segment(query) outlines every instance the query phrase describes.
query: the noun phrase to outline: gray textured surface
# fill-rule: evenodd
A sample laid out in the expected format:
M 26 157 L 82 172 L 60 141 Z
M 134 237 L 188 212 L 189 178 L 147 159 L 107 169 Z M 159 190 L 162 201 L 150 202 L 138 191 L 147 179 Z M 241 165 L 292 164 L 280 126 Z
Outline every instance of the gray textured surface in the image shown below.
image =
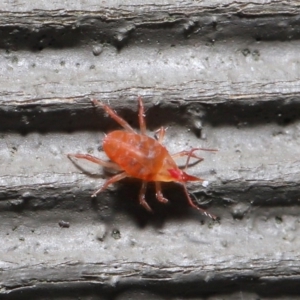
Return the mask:
M 83 299 L 224 299 L 291 298 L 299 293 L 299 250 L 300 125 L 299 10 L 297 2 L 224 1 L 180 2 L 165 1 L 154 4 L 137 1 L 100 3 L 96 1 L 76 2 L 66 6 L 60 2 L 9 2 L 0 4 L 0 55 L 0 163 L 0 214 L 0 296 L 10 299 L 29 298 L 55 298 L 68 299 L 78 295 Z M 219 223 L 206 219 L 188 206 L 179 187 L 174 184 L 166 184 L 163 189 L 170 202 L 167 206 L 156 202 L 153 187 L 148 189 L 147 198 L 155 213 L 150 215 L 138 205 L 139 182 L 128 180 L 114 186 L 92 201 L 89 194 L 107 178 L 101 168 L 80 160 L 77 166 L 67 159 L 66 153 L 88 153 L 104 158 L 105 154 L 99 150 L 104 133 L 119 127 L 99 110 L 95 110 L 89 101 L 92 96 L 108 103 L 133 126 L 137 127 L 137 95 L 142 95 L 145 103 L 149 136 L 160 126 L 168 126 L 165 144 L 171 153 L 192 147 L 219 148 L 218 154 L 202 153 L 205 161 L 190 168 L 190 174 L 206 178 L 210 183 L 207 188 L 189 183 L 189 189 L 200 202 L 207 203 L 209 211 L 221 217 Z

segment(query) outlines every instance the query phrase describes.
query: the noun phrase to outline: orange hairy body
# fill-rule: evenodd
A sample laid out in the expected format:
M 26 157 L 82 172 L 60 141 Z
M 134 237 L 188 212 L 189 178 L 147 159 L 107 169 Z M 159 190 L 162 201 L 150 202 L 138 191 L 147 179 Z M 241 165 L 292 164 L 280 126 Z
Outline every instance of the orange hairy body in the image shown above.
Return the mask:
M 165 182 L 170 181 L 175 181 L 168 171 L 168 169 L 172 169 L 179 170 L 175 162 L 171 157 L 166 148 L 153 138 L 144 135 L 118 130 L 110 133 L 103 139 L 103 148 L 108 157 L 130 176 L 136 178 L 147 181 L 161 181 Z
M 162 195 L 161 182 L 178 182 L 183 186 L 185 194 L 190 205 L 212 219 L 216 219 L 216 217 L 205 210 L 194 204 L 188 193 L 185 183 L 189 181 L 196 181 L 203 182 L 203 179 L 190 175 L 185 172 L 191 157 L 197 158 L 200 162 L 204 159 L 194 154 L 195 150 L 217 151 L 213 149 L 197 148 L 181 151 L 172 155 L 167 150 L 162 144 L 165 133 L 165 128 L 161 127 L 157 132 L 157 140 L 146 135 L 146 128 L 143 103 L 141 97 L 138 98 L 139 110 L 138 116 L 140 125 L 140 133 L 138 133 L 123 119 L 119 116 L 108 106 L 96 100 L 92 100 L 93 105 L 101 107 L 118 123 L 126 130 L 117 130 L 110 133 L 103 138 L 103 149 L 111 161 L 105 161 L 88 154 L 68 154 L 68 157 L 72 157 L 89 160 L 104 167 L 116 170 L 121 172 L 106 181 L 103 186 L 94 192 L 92 198 L 104 190 L 110 185 L 127 177 L 133 177 L 142 180 L 142 186 L 139 195 L 139 201 L 147 210 L 151 211 L 150 207 L 146 201 L 145 196 L 146 188 L 148 182 L 155 182 L 156 196 L 157 200 L 163 203 L 167 203 L 169 201 Z M 188 156 L 184 170 L 180 170 L 173 159 L 183 156 Z

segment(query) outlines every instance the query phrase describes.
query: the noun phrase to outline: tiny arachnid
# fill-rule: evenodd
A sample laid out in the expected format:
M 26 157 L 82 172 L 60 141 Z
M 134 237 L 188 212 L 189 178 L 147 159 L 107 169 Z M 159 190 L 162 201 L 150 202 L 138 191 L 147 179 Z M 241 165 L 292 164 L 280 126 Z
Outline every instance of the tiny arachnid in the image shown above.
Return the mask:
M 146 186 L 148 182 L 155 182 L 156 196 L 157 200 L 163 203 L 167 203 L 169 201 L 162 195 L 161 182 L 175 182 L 179 183 L 183 186 L 185 194 L 190 205 L 205 215 L 215 220 L 218 218 L 194 204 L 190 197 L 185 183 L 189 181 L 196 181 L 203 182 L 203 179 L 187 174 L 185 171 L 188 166 L 191 157 L 196 158 L 200 161 L 204 159 L 194 154 L 195 150 L 212 151 L 218 151 L 214 149 L 194 148 L 190 150 L 185 150 L 171 155 L 162 143 L 166 130 L 163 126 L 157 132 L 157 140 L 146 135 L 146 127 L 143 102 L 141 97 L 138 97 L 139 110 L 138 114 L 140 129 L 140 133 L 138 133 L 123 119 L 119 116 L 108 106 L 96 100 L 91 100 L 94 106 L 98 106 L 103 108 L 107 114 L 126 130 L 116 130 L 109 133 L 103 138 L 103 149 L 111 161 L 105 161 L 88 154 L 68 154 L 69 159 L 73 157 L 87 160 L 107 168 L 121 172 L 106 181 L 102 187 L 95 191 L 92 195 L 93 198 L 99 193 L 106 189 L 109 185 L 128 177 L 138 178 L 142 180 L 142 185 L 139 194 L 139 201 L 142 206 L 149 211 L 152 211 L 145 199 Z M 187 155 L 186 165 L 184 170 L 179 169 L 174 159 Z

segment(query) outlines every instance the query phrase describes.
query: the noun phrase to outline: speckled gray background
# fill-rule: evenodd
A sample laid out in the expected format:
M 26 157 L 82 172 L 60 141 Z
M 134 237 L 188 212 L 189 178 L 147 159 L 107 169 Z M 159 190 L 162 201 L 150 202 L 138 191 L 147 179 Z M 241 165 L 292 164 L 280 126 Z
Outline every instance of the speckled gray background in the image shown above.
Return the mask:
M 299 6 L 297 1 L 162 1 L 80 1 L 5 1 L 0 4 L 0 193 L 0 299 L 142 299 L 296 299 L 300 290 L 299 216 L 300 184 L 300 57 L 299 53 L 300 21 Z M 144 98 L 148 131 L 151 137 L 160 126 L 168 127 L 164 143 L 171 153 L 194 147 L 218 148 L 217 154 L 203 152 L 204 161 L 191 167 L 189 173 L 209 180 L 208 188 L 193 182 L 187 186 L 201 204 L 221 219 L 215 223 L 189 207 L 179 186 L 171 183 L 163 185 L 163 192 L 170 202 L 167 206 L 156 201 L 153 187 L 148 187 L 147 198 L 155 213 L 147 213 L 138 203 L 139 181 L 125 180 L 111 187 L 92 201 L 90 195 L 109 175 L 96 165 L 81 160 L 74 164 L 66 157 L 66 153 L 88 153 L 105 158 L 100 146 L 104 133 L 119 128 L 117 124 L 91 105 L 89 98 L 97 98 L 109 104 L 136 129 L 137 127 L 137 95 Z

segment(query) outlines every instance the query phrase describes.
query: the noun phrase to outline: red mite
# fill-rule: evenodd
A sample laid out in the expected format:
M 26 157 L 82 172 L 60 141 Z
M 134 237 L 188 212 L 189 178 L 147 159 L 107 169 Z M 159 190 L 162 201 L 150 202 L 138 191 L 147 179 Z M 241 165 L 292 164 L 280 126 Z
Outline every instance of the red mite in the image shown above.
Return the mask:
M 218 151 L 213 149 L 197 148 L 193 148 L 187 151 L 185 150 L 171 155 L 162 144 L 166 129 L 162 126 L 157 132 L 157 140 L 146 135 L 146 127 L 143 102 L 141 97 L 138 98 L 139 110 L 138 116 L 140 127 L 140 134 L 135 131 L 126 121 L 119 116 L 108 106 L 96 100 L 92 100 L 93 105 L 101 107 L 118 123 L 126 130 L 117 130 L 110 133 L 103 138 L 103 149 L 111 161 L 105 161 L 88 154 L 68 154 L 69 158 L 73 157 L 81 159 L 85 159 L 110 169 L 120 171 L 120 173 L 107 180 L 102 187 L 93 193 L 92 197 L 103 191 L 111 184 L 121 180 L 127 177 L 137 178 L 142 180 L 142 185 L 139 194 L 139 203 L 149 211 L 152 211 L 145 199 L 146 186 L 148 182 L 155 182 L 156 196 L 157 200 L 163 203 L 169 202 L 163 195 L 161 189 L 161 182 L 178 182 L 183 186 L 185 194 L 190 205 L 205 215 L 215 220 L 217 217 L 194 204 L 188 193 L 185 182 L 194 181 L 203 182 L 203 179 L 187 174 L 177 166 L 174 160 L 179 157 L 187 156 L 186 169 L 189 163 L 190 157 L 196 158 L 200 161 L 204 160 L 193 153 L 197 150 L 212 151 Z

